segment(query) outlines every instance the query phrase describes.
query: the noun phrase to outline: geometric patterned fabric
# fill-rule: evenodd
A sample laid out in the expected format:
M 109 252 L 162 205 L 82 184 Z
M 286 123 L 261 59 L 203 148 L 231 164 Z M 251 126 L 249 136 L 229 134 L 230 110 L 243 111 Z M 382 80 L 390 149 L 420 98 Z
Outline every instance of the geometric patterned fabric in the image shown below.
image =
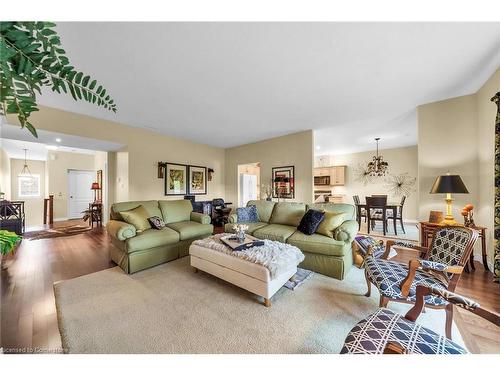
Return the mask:
M 399 344 L 410 354 L 467 354 L 467 350 L 458 345 L 444 336 L 438 334 L 414 322 L 407 320 L 402 316 L 386 308 L 381 308 L 369 316 L 358 323 L 349 333 L 340 354 L 382 354 L 388 342 L 394 342 Z

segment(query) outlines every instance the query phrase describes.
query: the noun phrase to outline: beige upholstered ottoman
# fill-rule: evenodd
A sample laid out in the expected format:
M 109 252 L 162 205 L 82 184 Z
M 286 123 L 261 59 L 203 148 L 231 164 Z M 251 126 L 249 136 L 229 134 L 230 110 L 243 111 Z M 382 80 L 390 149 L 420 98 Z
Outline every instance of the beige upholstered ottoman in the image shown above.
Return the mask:
M 272 279 L 268 268 L 261 265 L 193 243 L 189 249 L 190 259 L 190 263 L 196 273 L 199 269 L 260 296 L 264 298 L 264 304 L 267 308 L 271 306 L 271 297 L 290 279 L 294 276 L 297 271 L 297 265 L 291 267 L 283 272 L 281 272 Z

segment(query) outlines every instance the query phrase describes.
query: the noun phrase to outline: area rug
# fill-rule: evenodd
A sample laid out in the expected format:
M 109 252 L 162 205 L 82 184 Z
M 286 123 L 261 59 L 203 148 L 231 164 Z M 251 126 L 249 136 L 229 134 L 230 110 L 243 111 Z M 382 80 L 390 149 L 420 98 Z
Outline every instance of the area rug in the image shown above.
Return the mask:
M 43 230 L 37 231 L 27 232 L 23 234 L 23 238 L 31 240 L 35 240 L 51 238 L 71 236 L 87 232 L 92 229 L 88 226 L 80 225 L 72 225 L 70 226 L 60 227 Z
M 58 283 L 54 285 L 59 326 L 64 350 L 70 353 L 339 353 L 347 334 L 356 323 L 378 308 L 379 295 L 374 287 L 371 297 L 364 297 L 366 286 L 362 270 L 353 268 L 342 282 L 316 273 L 296 291 L 282 287 L 272 299 L 272 306 L 267 308 L 262 305 L 259 297 L 203 272 L 194 273 L 189 265 L 189 258 L 185 257 L 132 275 L 125 274 L 117 267 Z M 445 311 L 429 310 L 419 318 L 420 323 L 439 332 L 444 332 Z M 389 308 L 402 312 L 409 310 L 409 305 L 389 303 Z M 459 333 L 454 325 L 453 338 L 464 345 Z

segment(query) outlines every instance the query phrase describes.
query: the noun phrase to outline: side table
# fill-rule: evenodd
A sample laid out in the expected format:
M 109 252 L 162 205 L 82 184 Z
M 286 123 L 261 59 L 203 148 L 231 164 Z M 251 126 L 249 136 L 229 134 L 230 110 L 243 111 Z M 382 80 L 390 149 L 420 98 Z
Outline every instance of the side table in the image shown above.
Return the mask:
M 437 229 L 442 226 L 441 224 L 431 223 L 427 221 L 422 221 L 424 222 L 419 222 L 420 226 L 420 238 L 421 246 L 428 247 L 436 230 Z M 486 236 L 486 227 L 478 226 L 474 226 L 469 228 L 477 231 L 481 240 L 482 256 L 483 265 L 486 271 L 490 271 L 487 262 Z M 472 252 L 471 254 L 469 262 L 472 269 L 475 270 L 473 259 L 474 256 Z
M 89 203 L 90 218 L 89 223 L 92 228 L 94 227 L 94 223 L 96 223 L 96 226 L 102 226 L 102 203 L 100 202 Z

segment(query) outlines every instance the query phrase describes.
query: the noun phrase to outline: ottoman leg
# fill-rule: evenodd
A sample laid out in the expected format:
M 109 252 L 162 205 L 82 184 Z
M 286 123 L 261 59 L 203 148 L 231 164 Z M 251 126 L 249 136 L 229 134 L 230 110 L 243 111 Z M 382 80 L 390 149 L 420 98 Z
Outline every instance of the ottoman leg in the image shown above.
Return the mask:
M 267 307 L 271 307 L 271 303 L 270 299 L 266 298 L 264 298 L 264 305 Z

